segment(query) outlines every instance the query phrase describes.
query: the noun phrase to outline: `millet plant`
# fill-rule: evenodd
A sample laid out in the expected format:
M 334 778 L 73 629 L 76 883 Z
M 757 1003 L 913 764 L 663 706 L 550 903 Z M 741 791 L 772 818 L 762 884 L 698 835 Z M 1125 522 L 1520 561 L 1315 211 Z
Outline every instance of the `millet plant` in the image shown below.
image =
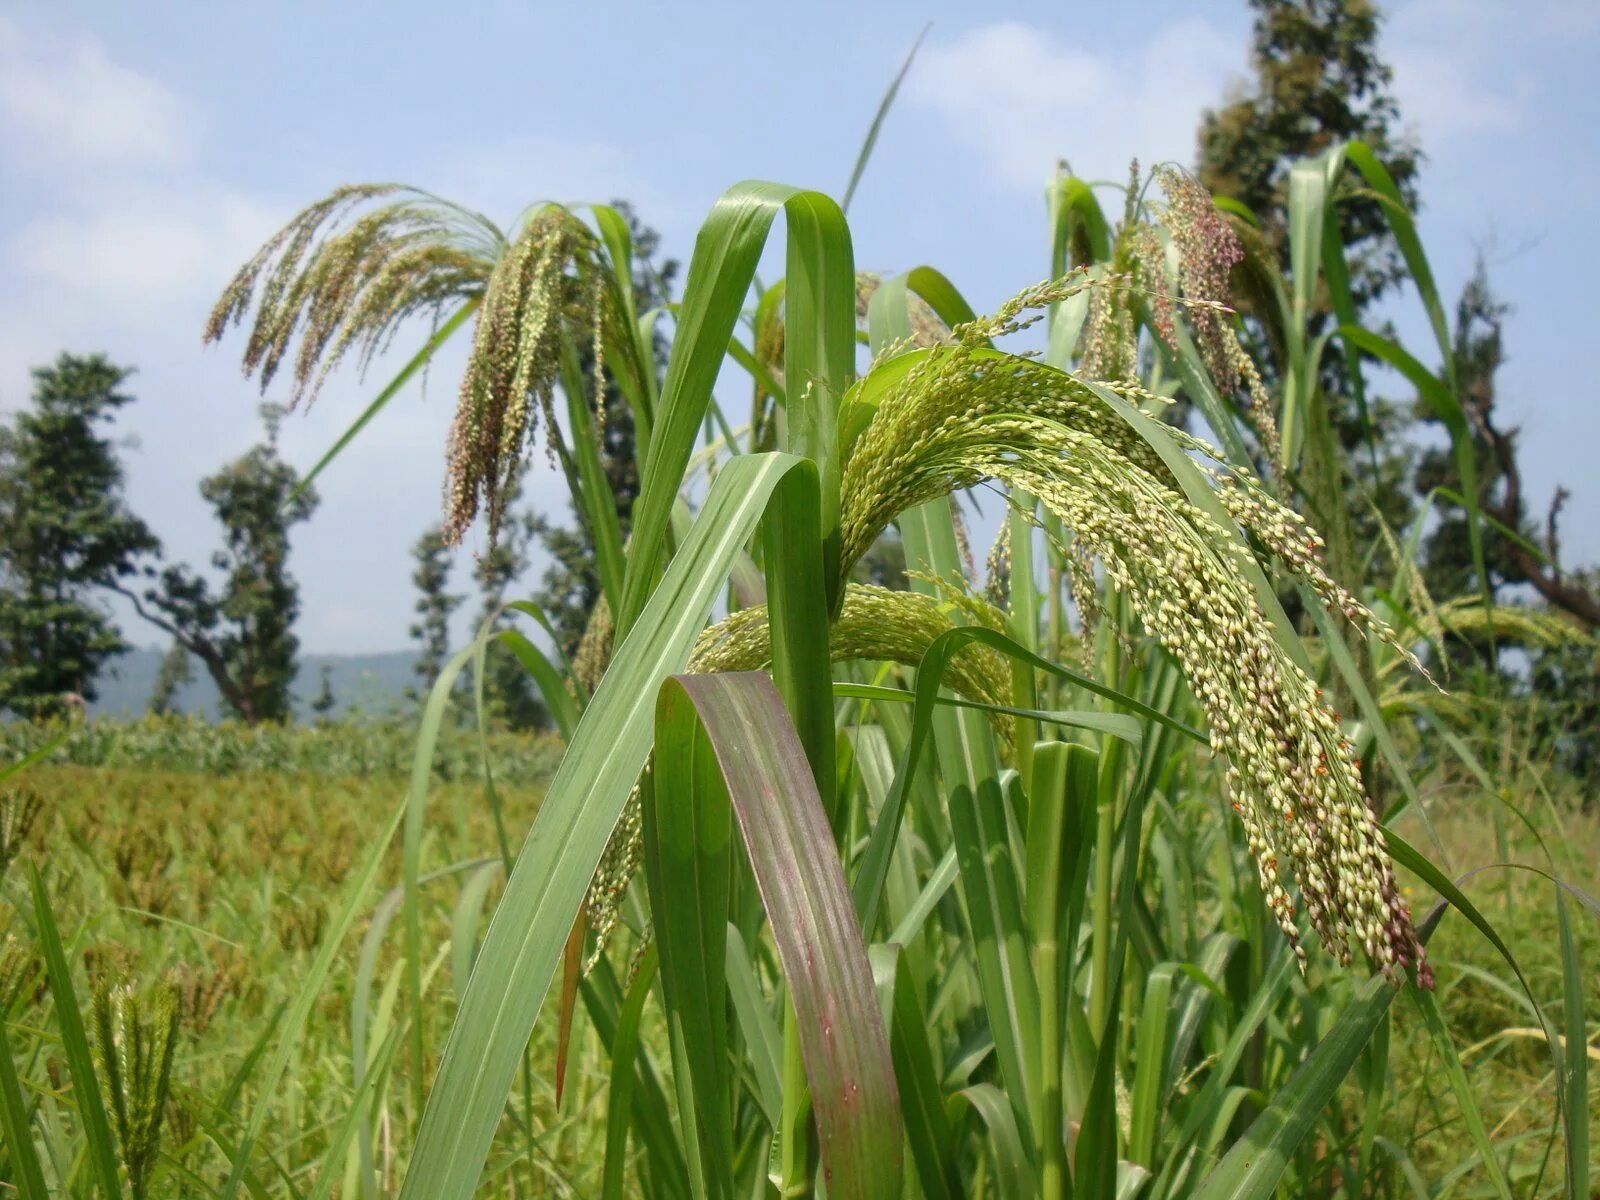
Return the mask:
M 262 1066 L 218 1196 L 239 1195 L 301 1027 L 398 833 L 402 886 L 367 931 L 362 964 L 396 917 L 403 968 L 379 1044 L 353 1019 L 353 1106 L 331 1137 L 311 1194 L 383 1195 L 376 1130 L 399 1127 L 402 1200 L 463 1200 L 484 1186 L 523 1195 L 541 1185 L 540 1081 L 604 1129 L 578 1193 L 611 1197 L 1242 1197 L 1429 1193 L 1415 1163 L 1379 1133 L 1392 1090 L 1391 1007 L 1402 994 L 1421 1016 L 1460 1110 L 1460 1169 L 1495 1194 L 1588 1194 L 1587 1023 L 1565 891 L 1556 886 L 1565 1004 L 1549 1014 L 1503 941 L 1455 882 L 1396 831 L 1397 820 L 1428 826 L 1413 779 L 1416 711 L 1449 714 L 1416 661 L 1430 627 L 1388 590 L 1374 596 L 1300 513 L 1342 503 L 1316 367 L 1323 353 L 1384 356 L 1458 419 L 1449 364 L 1436 376 L 1396 344 L 1350 325 L 1308 342 L 1311 297 L 1345 294 L 1333 220 L 1341 180 L 1389 198 L 1383 167 L 1356 144 L 1297 167 L 1291 192 L 1291 273 L 1252 255 L 1248 214 L 1221 209 L 1181 170 L 1133 171 L 1115 222 L 1083 179 L 1051 180 L 1048 277 L 983 317 L 932 267 L 885 277 L 858 271 L 845 213 L 825 194 L 765 183 L 735 185 L 700 228 L 683 296 L 670 313 L 636 311 L 626 222 L 608 207 L 537 206 L 511 232 L 436 198 L 395 186 L 343 188 L 301 213 L 238 274 L 212 316 L 209 338 L 246 322 L 245 369 L 265 383 L 284 365 L 306 399 L 345 355 L 371 360 L 412 317 L 431 316 L 434 334 L 316 469 L 320 471 L 457 329 L 476 322 L 447 453 L 444 530 L 455 541 L 482 515 L 493 538 L 520 461 L 542 440 L 593 540 L 604 596 L 573 663 L 493 624 L 445 666 L 425 705 L 409 797 L 351 877 L 303 986 Z M 434 981 L 447 947 L 426 945 L 429 887 L 454 871 L 423 873 L 431 760 L 459 675 L 512 652 L 538 682 L 567 747 L 519 850 L 486 777 L 506 878 L 484 935 L 448 947 L 471 968 L 442 1047 L 417 1015 L 447 1000 Z M 1438 1008 L 1426 945 L 1448 901 L 1501 951 L 1549 1046 L 1556 1116 L 1537 1146 L 1495 1141 Z M 625 544 L 602 465 L 579 349 L 631 406 L 642 484 Z M 909 591 L 855 584 L 851 570 L 892 526 L 905 546 Z M 979 573 L 959 513 L 972 495 L 1003 505 L 999 537 Z M 1243 273 L 1281 303 L 1281 319 L 1247 332 L 1229 306 Z M 1430 315 L 1439 307 L 1409 215 L 1385 205 Z M 784 279 L 760 289 L 755 270 L 780 215 L 787 229 Z M 714 385 L 730 360 L 752 380 L 748 422 Z M 1412 914 L 1396 866 L 1442 897 L 1428 914 Z M 673 321 L 672 352 L 660 379 L 650 351 L 655 324 Z M 1251 352 L 1281 354 L 1281 395 L 1264 388 Z M 1179 398 L 1204 420 L 1205 438 L 1166 419 Z M 541 1013 L 558 1029 L 554 1054 L 529 1052 Z
M 1296 169 L 1290 278 L 1249 253 L 1248 215 L 1223 211 L 1181 170 L 1133 171 L 1115 225 L 1081 179 L 1052 181 L 1050 278 L 982 318 L 930 267 L 885 279 L 858 271 L 843 211 L 819 192 L 742 183 L 717 202 L 698 237 L 663 380 L 649 368 L 653 314 L 634 311 L 626 226 L 611 209 L 540 206 L 510 235 L 428 196 L 346 188 L 298 216 L 230 285 L 209 332 L 254 313 L 245 365 L 266 380 L 297 338 L 296 389 L 311 392 L 348 347 L 370 355 L 414 312 L 477 322 L 448 452 L 445 530 L 455 540 L 484 512 L 493 539 L 506 486 L 539 432 L 590 529 L 605 597 L 574 665 L 553 661 L 518 633 L 488 633 L 447 667 L 424 714 L 417 783 L 404 813 L 407 1004 L 425 1005 L 417 869 L 431 746 L 453 677 L 499 639 L 535 672 L 569 745 L 495 909 L 421 1114 L 402 1197 L 467 1197 L 492 1159 L 530 1153 L 537 1130 L 501 1131 L 519 1073 L 564 1072 L 579 1000 L 610 1055 L 602 1193 L 654 1195 L 1257 1195 L 1386 1187 L 1403 1169 L 1374 1148 L 1390 1002 L 1407 990 L 1466 1086 L 1435 1006 L 1425 938 L 1396 882 L 1395 857 L 1475 918 L 1470 902 L 1391 823 L 1418 798 L 1374 695 L 1374 661 L 1417 664 L 1412 646 L 1335 575 L 1295 502 L 1337 495 L 1315 365 L 1330 344 L 1303 337 L 1312 289 L 1348 292 L 1330 229 L 1342 176 L 1381 196 L 1392 189 L 1376 159 L 1356 144 Z M 627 546 L 619 536 L 578 367 L 580 345 L 628 398 L 638 435 L 642 485 Z M 1281 301 L 1282 396 L 1267 395 L 1230 307 L 1232 278 L 1246 265 Z M 1566 1045 L 1548 1028 L 1565 1126 L 1565 1186 L 1586 1191 L 1584 1020 L 1568 995 Z M 986 599 L 968 559 L 954 498 L 979 488 L 1006 506 Z M 904 542 L 913 589 L 897 593 L 850 583 L 852 567 L 892 524 Z M 744 443 L 712 388 L 730 356 L 755 383 Z M 1490 1186 L 1509 1196 L 1507 1157 L 1470 1118 L 1464 1139 Z M 756 267 L 779 215 L 787 225 L 786 277 L 751 299 Z M 529 1062 L 523 1050 L 547 1000 L 561 1031 L 557 1062 Z M 1391 204 L 1393 227 L 1431 312 L 1437 302 L 1407 214 Z M 1203 416 L 1214 445 L 1162 419 L 1180 394 Z M 1347 326 L 1341 341 L 1408 367 L 1399 348 Z M 1351 1069 L 1363 1078 L 1364 1110 L 1334 1103 Z M 1449 416 L 1449 359 L 1423 390 Z M 411 1023 L 417 1102 L 431 1050 Z M 1380 778 L 1401 800 L 1380 813 L 1370 783 Z M 655 1046 L 641 1038 L 647 1008 L 666 1026 Z M 1280 604 L 1286 593 L 1308 614 L 1297 628 Z M 1038 322 L 1044 347 L 1018 350 Z

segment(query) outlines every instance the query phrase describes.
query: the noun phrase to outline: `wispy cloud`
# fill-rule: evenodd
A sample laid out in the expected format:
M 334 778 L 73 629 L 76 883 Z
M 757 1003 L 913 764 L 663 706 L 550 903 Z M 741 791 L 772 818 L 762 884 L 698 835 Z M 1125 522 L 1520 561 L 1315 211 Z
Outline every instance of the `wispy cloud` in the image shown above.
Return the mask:
M 113 61 L 98 42 L 86 39 L 66 39 L 28 32 L 16 23 L 0 17 L 0 130 L 13 161 L 39 167 L 174 166 L 190 160 L 198 137 L 197 119 L 174 93 L 156 79 Z
M 115 204 L 89 203 L 79 209 L 67 208 L 27 221 L 6 243 L 6 259 L 20 277 L 80 304 L 85 299 L 119 307 L 137 304 L 154 323 L 167 317 L 166 302 L 190 300 L 216 292 L 230 265 L 244 260 L 282 218 L 273 207 L 229 189 L 209 184 L 177 191 L 144 188 L 122 196 Z M 198 334 L 197 315 L 191 332 Z
M 1071 44 L 1033 26 L 1012 20 L 977 27 L 950 41 L 932 43 L 923 52 L 906 86 L 911 101 L 943 116 L 952 135 L 976 151 L 1010 186 L 1037 191 L 1058 159 L 1065 157 L 1080 176 L 1121 178 L 1132 155 L 1147 161 L 1192 161 L 1199 113 L 1217 102 L 1242 64 L 1242 47 L 1202 18 L 1190 17 L 1166 24 L 1137 46 Z
M 11 174 L 5 223 L 0 226 L 0 312 L 36 337 L 76 345 L 86 331 L 107 328 L 194 339 L 209 295 L 217 290 L 230 264 L 241 260 L 282 215 L 275 206 L 209 177 L 199 163 L 204 119 L 197 106 L 158 79 L 115 59 L 97 39 L 40 31 L 0 17 L 0 151 Z M 7 393 L 21 390 L 25 377 L 18 353 L 32 361 L 42 350 L 0 346 L 0 381 Z
M 1491 138 L 1525 130 L 1538 106 L 1539 97 L 1555 82 L 1539 68 L 1552 51 L 1568 48 L 1600 32 L 1600 8 L 1590 0 L 1413 0 L 1395 7 L 1384 29 L 1384 50 L 1394 69 L 1394 89 L 1407 123 L 1414 126 L 1426 150 L 1445 151 L 1478 138 Z

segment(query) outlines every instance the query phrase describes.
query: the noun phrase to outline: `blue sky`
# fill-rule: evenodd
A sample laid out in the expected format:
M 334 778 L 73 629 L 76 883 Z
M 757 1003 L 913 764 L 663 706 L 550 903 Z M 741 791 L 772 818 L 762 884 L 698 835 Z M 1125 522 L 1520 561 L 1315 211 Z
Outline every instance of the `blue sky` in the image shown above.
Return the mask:
M 104 351 L 139 370 L 125 420 L 131 498 L 178 558 L 204 563 L 216 538 L 196 483 L 255 439 L 256 388 L 238 376 L 238 342 L 202 350 L 198 334 L 210 302 L 241 259 L 301 205 L 342 182 L 382 179 L 415 182 L 508 222 L 531 200 L 630 198 L 684 260 L 701 216 L 728 183 L 755 176 L 839 191 L 882 90 L 924 22 L 933 25 L 850 214 L 859 264 L 890 271 L 928 261 L 946 271 L 980 307 L 992 305 L 1046 273 L 1041 184 L 1058 156 L 1089 177 L 1122 177 L 1129 158 L 1190 160 L 1198 112 L 1247 77 L 1248 17 L 1242 5 L 1132 2 L 1018 7 L 944 4 L 676 5 L 486 3 L 445 8 L 408 1 L 388 4 L 161 5 L 8 3 L 0 7 L 0 413 L 26 403 L 29 368 L 64 349 Z M 1423 229 L 1443 290 L 1453 296 L 1485 244 L 1503 297 L 1515 304 L 1501 394 L 1509 420 L 1522 426 L 1532 503 L 1541 507 L 1558 480 L 1574 492 L 1563 526 L 1569 562 L 1600 560 L 1600 472 L 1592 466 L 1598 430 L 1589 357 L 1600 265 L 1600 8 L 1590 0 L 1408 0 L 1390 5 L 1384 43 L 1408 125 L 1426 151 Z M 308 651 L 369 651 L 403 646 L 410 617 L 409 544 L 435 516 L 458 351 L 436 370 L 429 392 L 403 395 L 326 477 L 322 509 L 294 542 Z M 285 432 L 285 453 L 308 466 L 383 380 L 382 364 L 365 383 L 346 372 Z M 1419 352 L 1427 347 L 1408 296 L 1393 314 Z M 543 476 L 534 501 L 563 507 L 561 490 Z M 140 644 L 158 637 L 130 616 L 125 629 Z

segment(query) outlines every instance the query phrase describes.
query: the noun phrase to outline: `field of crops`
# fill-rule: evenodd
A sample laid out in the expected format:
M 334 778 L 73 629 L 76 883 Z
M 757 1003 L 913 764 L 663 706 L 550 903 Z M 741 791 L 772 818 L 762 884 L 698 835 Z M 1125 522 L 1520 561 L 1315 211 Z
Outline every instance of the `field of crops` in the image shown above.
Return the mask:
M 435 332 L 349 432 L 370 420 L 459 328 L 473 337 L 448 448 L 445 538 L 485 525 L 491 544 L 541 442 L 593 545 L 596 599 L 568 653 L 542 609 L 508 603 L 443 667 L 413 726 L 217 732 L 166 721 L 126 729 L 8 731 L 6 1045 L 0 1047 L 6 1182 L 28 1196 L 1266 1199 L 1268 1196 L 1588 1196 L 1592 1180 L 1599 844 L 1581 783 L 1582 698 L 1559 711 L 1518 665 L 1547 650 L 1595 651 L 1581 622 L 1501 602 L 1488 586 L 1434 596 L 1418 563 L 1431 505 L 1454 505 L 1465 559 L 1487 581 L 1468 369 L 1401 191 L 1362 142 L 1295 163 L 1283 258 L 1193 176 L 1166 165 L 1121 187 L 1058 174 L 1050 185 L 1044 281 L 979 316 L 955 284 L 930 266 L 888 277 L 860 270 L 842 205 L 822 194 L 768 183 L 735 184 L 712 207 L 671 310 L 640 312 L 629 223 L 608 205 L 538 205 L 507 231 L 428 192 L 348 186 L 309 206 L 237 273 L 210 320 L 209 337 L 243 326 L 245 369 L 309 395 L 344 354 L 377 355 L 418 312 L 432 311 Z M 1363 462 L 1334 425 L 1334 391 L 1367 440 L 1365 371 L 1385 363 L 1419 393 L 1445 431 L 1461 492 L 1434 496 L 1402 528 L 1355 502 Z M 1339 232 L 1341 205 L 1374 205 L 1421 304 L 1431 344 L 1424 351 L 1360 326 Z M 560 738 L 522 742 L 487 728 L 481 703 L 490 654 L 535 680 Z M 614 410 L 631 419 L 625 534 L 614 473 L 600 458 Z M 973 497 L 990 502 L 992 545 L 971 547 Z M 785 262 L 776 282 L 758 276 L 770 240 Z
M 299 733 L 295 759 L 248 766 L 191 756 L 185 742 L 225 742 L 211 726 L 169 720 L 164 754 L 121 729 L 121 752 L 90 751 L 108 727 L 68 745 L 63 762 L 33 767 L 24 781 L 41 806 L 1 886 L 5 903 L 30 912 L 30 872 L 38 870 L 76 979 L 125 985 L 146 993 L 164 980 L 177 987 L 177 1035 L 166 1102 L 160 1195 L 211 1196 L 259 1101 L 261 1061 L 324 936 L 354 859 L 381 834 L 405 785 L 393 763 L 352 771 L 343 755 L 375 734 L 356 725 Z M 274 1195 L 308 1195 L 362 1097 L 353 1045 L 384 1066 L 347 1155 L 353 1168 L 369 1153 L 381 1195 L 393 1188 L 399 1166 L 394 1130 L 411 1126 L 409 1065 L 385 1053 L 399 988 L 397 853 L 387 856 L 272 1097 L 250 1191 Z M 1508 1147 L 1511 1178 L 1524 1182 L 1541 1167 L 1554 1094 L 1536 1020 L 1481 937 L 1457 918 L 1434 935 L 1440 1005 L 1496 1143 Z M 471 951 L 500 890 L 501 874 L 482 785 L 468 773 L 434 788 L 435 819 L 423 849 L 432 1037 L 443 1040 Z M 587 1196 L 598 1191 L 604 1157 L 605 1054 L 591 1024 L 579 1022 L 569 1093 L 558 1110 L 548 1067 L 556 1048 L 553 1028 L 535 1036 L 530 1110 L 539 1130 L 533 1155 L 507 1162 L 497 1193 Z M 1461 1154 L 1461 1115 L 1416 1010 L 1401 1007 L 1392 1029 L 1394 1096 L 1377 1117 L 1377 1138 L 1415 1160 L 1428 1177 L 1474 1176 Z M 1550 941 L 1551 891 L 1532 875 L 1491 871 L 1477 877 L 1471 893 L 1521 955 L 1538 995 L 1559 994 L 1561 957 Z M 63 1046 L 47 1029 L 49 1002 L 42 964 L 13 933 L 6 943 L 0 993 L 12 1005 L 12 1039 L 40 1031 L 18 1058 L 27 1076 L 64 1088 Z M 1431 794 L 1439 834 L 1458 862 L 1481 862 L 1486 840 L 1501 838 L 1508 857 L 1536 861 L 1542 853 L 1528 830 L 1490 819 L 1495 803 L 1469 784 Z M 1564 876 L 1592 894 L 1600 890 L 1600 821 L 1560 795 L 1533 814 Z M 514 745 L 507 738 L 495 746 L 507 822 L 520 832 L 532 818 L 556 748 Z M 1596 924 L 1579 925 L 1584 959 L 1600 956 Z M 664 1046 L 659 1012 L 645 1014 L 645 1042 Z M 1338 1101 L 1353 1114 L 1364 1100 L 1353 1082 Z M 510 1116 L 501 1137 L 508 1150 L 523 1141 Z M 58 1111 L 46 1124 L 60 1130 L 68 1118 Z M 1600 1135 L 1599 1110 L 1591 1115 L 1591 1136 Z M 341 1186 L 351 1182 L 335 1152 Z
M 159 1195 L 207 1195 L 227 1169 L 227 1150 L 246 1132 L 240 1116 L 264 1100 L 268 1111 L 258 1172 L 276 1193 L 302 1195 L 358 1096 L 352 1047 L 363 1043 L 375 1056 L 393 1026 L 397 980 L 393 885 L 398 878 L 398 849 L 386 857 L 321 990 L 278 1086 L 263 1098 L 257 1074 L 337 913 L 352 869 L 380 837 L 405 791 L 410 737 L 356 724 L 256 734 L 172 718 L 129 728 L 101 726 L 69 741 L 53 762 L 29 769 L 24 787 L 38 802 L 29 831 L 4 879 L 5 900 L 20 913 L 32 913 L 32 874 L 37 871 L 88 1011 L 94 987 L 126 987 L 153 1006 L 138 1016 L 159 1039 L 163 1016 L 150 1001 L 166 983 L 176 987 L 176 1039 L 165 1097 Z M 463 777 L 435 782 L 436 815 L 423 849 L 428 886 L 427 927 L 431 943 L 472 945 L 501 879 L 476 753 L 442 756 L 442 767 Z M 526 828 L 559 747 L 532 739 L 496 738 L 494 759 L 506 820 Z M 51 1005 L 39 952 L 14 928 L 8 935 L 0 995 L 12 1002 L 12 1039 L 42 1026 Z M 12 1047 L 27 1078 L 60 1080 L 64 1047 L 54 1036 Z M 450 955 L 434 965 L 435 1033 L 442 1037 L 465 963 Z M 384 1129 L 403 1116 L 408 1091 L 385 1084 L 375 1132 L 350 1143 L 368 1149 L 393 1146 Z M 405 747 L 398 759 L 383 753 L 384 744 Z M 553 1135 L 547 1149 L 569 1161 Z M 377 1168 L 393 1172 L 391 1148 Z M 191 1174 L 212 1186 L 183 1184 Z M 47 1155 L 51 1168 L 71 1166 Z

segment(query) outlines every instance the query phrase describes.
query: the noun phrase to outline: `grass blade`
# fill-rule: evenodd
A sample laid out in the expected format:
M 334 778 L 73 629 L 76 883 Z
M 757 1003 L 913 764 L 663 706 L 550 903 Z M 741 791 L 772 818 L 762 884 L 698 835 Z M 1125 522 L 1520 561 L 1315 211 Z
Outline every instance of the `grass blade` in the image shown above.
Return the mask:
M 910 69 L 921 46 L 932 26 L 930 22 L 923 27 L 885 93 L 878 107 L 862 145 L 840 203 L 841 211 L 847 212 L 854 194 L 869 162 L 883 123 L 895 100 L 899 89 Z
M 1566 1139 L 1566 1171 L 1568 1196 L 1589 1195 L 1590 1167 L 1589 1125 L 1588 1047 L 1583 983 L 1576 942 L 1573 935 L 1565 890 L 1559 886 L 1555 889 L 1563 973 L 1563 1020 L 1566 1057 L 1564 1086 L 1562 1092 Z
M 903 1117 L 921 1194 L 934 1200 L 957 1200 L 964 1192 L 955 1157 L 956 1142 L 946 1113 L 939 1072 L 929 1044 L 929 1027 L 911 972 L 903 956 L 896 957 L 890 1043 Z
M 1442 1067 L 1458 1105 L 1463 1122 L 1497 1194 L 1504 1200 L 1510 1200 L 1511 1190 L 1502 1165 L 1497 1157 L 1459 1056 L 1436 1000 L 1431 993 L 1408 988 L 1438 1051 Z
M 734 1191 L 732 1115 L 729 1108 L 726 947 L 732 880 L 732 818 L 716 752 L 700 723 L 691 717 L 674 725 L 667 709 L 674 685 L 664 683 L 657 709 L 654 769 L 643 785 L 644 860 L 684 1136 L 692 1163 L 699 1159 L 707 1196 L 728 1197 Z
M 232 1169 L 220 1193 L 222 1200 L 233 1200 L 248 1168 L 250 1156 L 277 1098 L 277 1091 L 301 1033 L 345 939 L 354 924 L 363 901 L 376 878 L 389 845 L 406 809 L 404 805 L 397 809 L 375 842 L 364 864 L 348 881 L 334 917 L 329 921 L 320 946 L 289 1009 L 285 1025 L 262 1073 L 258 1097 L 232 1161 Z
M 359 1129 L 370 1123 L 369 1107 L 375 1103 L 402 1037 L 403 1029 L 396 1027 L 390 1031 L 374 1056 L 369 1073 L 351 1099 L 349 1109 L 341 1120 L 324 1154 L 316 1182 L 306 1200 L 328 1200 L 342 1172 L 342 1163 Z
M 22 1093 L 6 1022 L 0 1019 L 0 1131 L 3 1131 L 14 1177 L 13 1182 L 23 1200 L 48 1200 L 48 1194 L 31 1127 L 32 1121 Z
M 473 298 L 465 303 L 441 325 L 417 353 L 408 361 L 391 381 L 298 482 L 290 496 L 291 500 L 304 492 L 323 471 L 388 404 L 414 375 L 426 365 L 440 346 L 452 336 L 478 308 L 482 298 Z
M 79 1117 L 83 1126 L 90 1162 L 104 1200 L 118 1200 L 121 1194 L 116 1152 L 93 1059 L 56 922 L 38 870 L 34 868 L 31 878 L 36 932 L 56 1010 L 57 1022 L 71 1075 Z
M 489 926 L 430 1093 L 402 1193 L 404 1200 L 466 1200 L 474 1191 L 502 1109 L 580 903 L 609 836 L 648 755 L 652 740 L 651 701 L 660 682 L 682 667 L 741 546 L 748 540 L 774 492 L 785 486 L 815 486 L 815 471 L 786 454 L 735 457 L 719 474 L 690 533 L 646 607 L 634 632 L 621 641 L 606 677 L 587 706 L 548 791 Z
M 1276 1194 L 1277 1184 L 1293 1153 L 1321 1115 L 1365 1047 L 1399 990 L 1380 975 L 1367 980 L 1308 1058 L 1273 1095 L 1266 1108 L 1205 1179 L 1194 1200 L 1266 1200 Z
M 1008 1197 L 1023 1197 L 1035 1194 L 1036 1189 L 1033 1169 L 1028 1159 L 1016 1121 L 1013 1107 L 1004 1094 L 992 1084 L 981 1083 L 963 1089 L 952 1098 L 952 1118 L 959 1117 L 964 1109 L 969 1108 L 979 1116 L 987 1130 L 989 1159 L 994 1169 L 998 1195 Z
M 611 1045 L 612 1075 L 608 1091 L 604 1170 L 602 1188 L 602 1200 L 622 1200 L 630 1108 L 633 1101 L 636 1073 L 634 1060 L 639 1044 L 639 1033 L 644 1005 L 656 976 L 658 964 L 658 948 L 652 945 L 645 953 L 627 993 Z
M 824 196 L 779 184 L 748 182 L 732 186 L 713 207 L 697 237 L 655 425 L 641 472 L 641 488 L 633 512 L 631 543 L 621 610 L 616 614 L 617 637 L 624 638 L 652 593 L 675 500 L 758 261 L 778 210 L 785 210 L 792 242 L 786 303 L 786 338 L 808 327 L 816 332 L 794 348 L 804 361 L 787 360 L 787 377 L 811 380 L 822 394 L 848 379 L 854 364 L 854 273 L 848 231 L 836 204 Z M 824 534 L 837 523 L 838 463 L 822 459 Z M 809 432 L 791 432 L 804 453 L 833 444 L 835 425 L 807 417 Z M 834 399 L 819 394 L 816 403 L 831 413 Z
M 727 982 L 735 1013 L 744 1039 L 749 1066 L 755 1082 L 755 1094 L 764 1114 L 775 1129 L 778 1125 L 782 1108 L 782 1086 L 780 1074 L 782 1035 L 762 996 L 753 963 L 737 928 L 730 923 L 727 933 Z
M 892 1200 L 901 1193 L 901 1126 L 894 1072 L 871 971 L 829 825 L 807 758 L 774 684 L 763 672 L 676 677 L 662 687 L 656 718 L 656 785 L 659 817 L 669 803 L 700 810 L 731 802 L 790 987 L 830 1197 Z M 701 838 L 716 838 L 722 826 L 700 823 Z M 705 769 L 702 745 L 712 750 L 718 771 Z M 671 913 L 657 907 L 657 922 L 672 921 Z

